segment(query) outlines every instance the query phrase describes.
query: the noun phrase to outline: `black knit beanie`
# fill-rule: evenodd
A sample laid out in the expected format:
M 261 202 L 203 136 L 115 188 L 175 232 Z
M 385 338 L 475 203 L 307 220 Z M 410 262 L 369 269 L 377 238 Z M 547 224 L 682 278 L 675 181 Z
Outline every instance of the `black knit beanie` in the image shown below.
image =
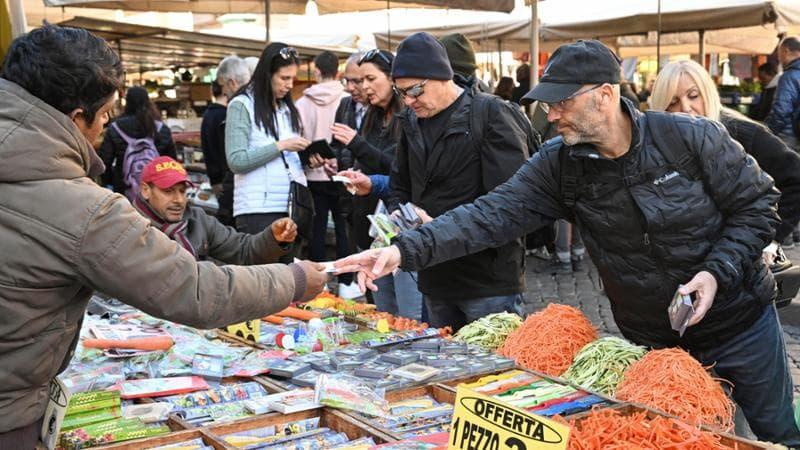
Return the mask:
M 462 33 L 454 33 L 441 37 L 439 40 L 444 46 L 454 73 L 455 72 L 467 78 L 474 75 L 476 69 L 477 69 L 475 53 L 470 41 Z
M 443 80 L 452 80 L 453 72 L 444 47 L 434 36 L 424 32 L 420 32 L 412 35 L 403 40 L 398 47 L 392 67 L 392 79 L 411 78 Z

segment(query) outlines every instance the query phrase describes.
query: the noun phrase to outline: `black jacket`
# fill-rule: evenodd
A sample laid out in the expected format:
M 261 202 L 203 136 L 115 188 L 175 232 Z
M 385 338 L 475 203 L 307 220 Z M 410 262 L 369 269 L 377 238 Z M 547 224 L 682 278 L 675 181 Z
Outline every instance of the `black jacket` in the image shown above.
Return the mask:
M 765 126 L 751 120 L 734 110 L 723 108 L 721 113 L 720 120 L 732 137 L 743 146 L 744 150 L 753 157 L 762 169 L 774 179 L 775 186 L 781 193 L 781 197 L 778 203 L 778 211 L 781 221 L 776 230 L 775 240 L 781 242 L 790 235 L 800 220 L 800 156 L 777 137 Z
M 577 225 L 601 277 L 617 323 L 624 336 L 636 343 L 655 347 L 678 346 L 695 351 L 715 347 L 754 324 L 775 294 L 775 281 L 761 259 L 762 248 L 772 239 L 778 218 L 775 208 L 778 196 L 771 180 L 718 123 L 677 113 L 674 118 L 688 149 L 695 155 L 704 178 L 693 180 L 667 166 L 665 158 L 645 131 L 646 116 L 635 110 L 629 102 L 623 101 L 625 111 L 632 117 L 634 138 L 629 152 L 615 161 L 601 157 L 591 145 L 565 146 L 559 137 L 549 141 L 506 183 L 469 205 L 464 205 L 413 232 L 405 233 L 397 240 L 404 270 L 417 270 L 492 247 L 498 247 L 557 218 L 567 218 Z M 682 339 L 670 326 L 666 310 L 679 284 L 688 282 L 697 272 L 705 270 L 715 275 L 719 288 L 713 305 L 700 323 L 687 329 Z M 562 195 L 561 163 L 582 165 L 584 174 L 574 207 L 570 208 Z M 621 177 L 649 173 L 655 177 L 626 188 Z
M 411 108 L 398 115 L 401 126 L 401 135 L 390 180 L 393 201 L 389 208 L 409 201 L 422 208 L 432 217 L 436 217 L 458 206 L 472 202 L 508 179 L 524 162 L 528 154 L 536 150 L 528 148 L 528 130 L 522 129 L 511 114 L 521 114 L 513 109 L 518 107 L 495 96 L 480 103 L 490 109 L 486 115 L 476 109 L 475 113 L 489 118 L 482 132 L 483 143 L 474 142 L 471 121 L 473 94 L 466 90 L 464 101 L 451 115 L 442 135 L 431 149 L 426 149 L 416 116 Z M 496 248 L 487 248 L 475 254 L 445 262 L 448 258 L 441 259 L 438 265 L 427 264 L 419 274 L 419 290 L 425 294 L 437 299 L 454 300 L 517 294 L 524 290 L 524 247 L 520 239 L 508 239 Z
M 112 185 L 115 192 L 124 194 L 127 188 L 123 176 L 123 159 L 128 145 L 109 123 L 102 143 L 98 152 L 106 167 L 106 171 L 101 177 L 102 185 Z M 171 134 L 171 130 L 163 124 L 154 139 L 156 147 L 160 155 L 176 158 L 176 147 Z M 123 132 L 135 139 L 145 138 L 145 132 L 139 125 L 134 116 L 123 116 L 115 121 Z
M 761 93 L 758 104 L 755 105 L 751 110 L 750 117 L 758 121 L 764 121 L 769 114 L 771 110 L 777 87 L 771 87 L 769 88 L 764 88 Z
M 225 153 L 225 131 L 224 126 L 227 109 L 224 105 L 213 103 L 208 106 L 203 115 L 201 126 L 201 145 L 208 175 L 211 185 L 221 184 L 229 170 Z
M 346 125 L 355 130 L 359 128 L 356 123 L 356 119 L 355 104 L 350 96 L 341 97 L 340 103 L 335 114 L 335 123 L 341 123 Z M 338 170 L 343 170 L 352 168 L 354 163 L 351 151 L 336 139 L 332 139 L 331 146 L 337 153 Z

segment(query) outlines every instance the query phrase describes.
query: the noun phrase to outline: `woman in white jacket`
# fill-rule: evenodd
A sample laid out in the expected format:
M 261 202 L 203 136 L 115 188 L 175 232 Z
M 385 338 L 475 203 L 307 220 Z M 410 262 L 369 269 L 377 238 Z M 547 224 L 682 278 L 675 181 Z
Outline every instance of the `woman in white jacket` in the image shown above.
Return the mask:
M 290 181 L 307 184 L 298 153 L 310 144 L 302 135 L 301 119 L 291 97 L 291 91 L 299 62 L 297 50 L 282 43 L 271 43 L 264 49 L 251 79 L 229 103 L 226 121 L 226 155 L 229 167 L 234 174 L 234 214 L 237 230 L 252 234 L 265 230 L 274 221 L 288 215 Z M 284 258 L 289 263 L 294 256 L 300 243 L 295 243 L 295 249 Z

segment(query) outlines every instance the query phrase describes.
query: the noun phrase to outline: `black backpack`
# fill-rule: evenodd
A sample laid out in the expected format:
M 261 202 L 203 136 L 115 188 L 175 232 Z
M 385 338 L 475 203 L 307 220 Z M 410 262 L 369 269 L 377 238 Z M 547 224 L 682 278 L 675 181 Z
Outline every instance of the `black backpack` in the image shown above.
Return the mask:
M 534 130 L 528 118 L 516 105 L 503 100 L 494 95 L 485 93 L 474 93 L 472 101 L 470 119 L 470 130 L 474 137 L 473 141 L 478 145 L 483 142 L 483 132 L 484 124 L 489 123 L 489 102 L 496 101 L 501 101 L 506 103 L 512 113 L 512 117 L 516 124 L 526 132 L 529 153 L 525 156 L 529 157 L 538 150 L 541 144 L 541 138 L 536 130 Z

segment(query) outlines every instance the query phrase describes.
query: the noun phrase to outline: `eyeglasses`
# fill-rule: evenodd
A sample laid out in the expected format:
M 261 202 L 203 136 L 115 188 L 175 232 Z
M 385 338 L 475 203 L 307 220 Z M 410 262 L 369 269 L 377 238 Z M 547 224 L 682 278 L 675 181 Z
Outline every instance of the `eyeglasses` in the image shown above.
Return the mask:
M 386 55 L 376 48 L 368 51 L 362 55 L 358 62 L 359 66 L 365 62 L 373 61 L 376 57 L 380 57 L 387 65 L 391 66 L 392 62 Z
M 283 48 L 279 51 L 279 55 L 285 60 L 292 59 L 299 59 L 299 54 L 297 50 L 293 47 L 288 47 L 288 46 Z
M 400 88 L 395 85 L 393 87 L 396 92 L 403 98 L 407 98 L 416 99 L 424 94 L 424 85 L 430 80 L 426 79 L 421 82 L 411 86 L 407 88 Z
M 581 95 L 585 94 L 594 90 L 602 86 L 602 84 L 599 84 L 587 89 L 582 91 L 578 91 L 574 93 L 568 97 L 558 102 L 552 103 L 543 103 L 550 109 L 554 109 L 557 111 L 562 111 L 568 104 L 572 100 Z
M 358 86 L 362 84 L 363 82 L 363 78 L 348 78 L 344 77 L 343 79 L 342 77 L 342 81 L 345 86 L 349 84 L 352 84 Z

